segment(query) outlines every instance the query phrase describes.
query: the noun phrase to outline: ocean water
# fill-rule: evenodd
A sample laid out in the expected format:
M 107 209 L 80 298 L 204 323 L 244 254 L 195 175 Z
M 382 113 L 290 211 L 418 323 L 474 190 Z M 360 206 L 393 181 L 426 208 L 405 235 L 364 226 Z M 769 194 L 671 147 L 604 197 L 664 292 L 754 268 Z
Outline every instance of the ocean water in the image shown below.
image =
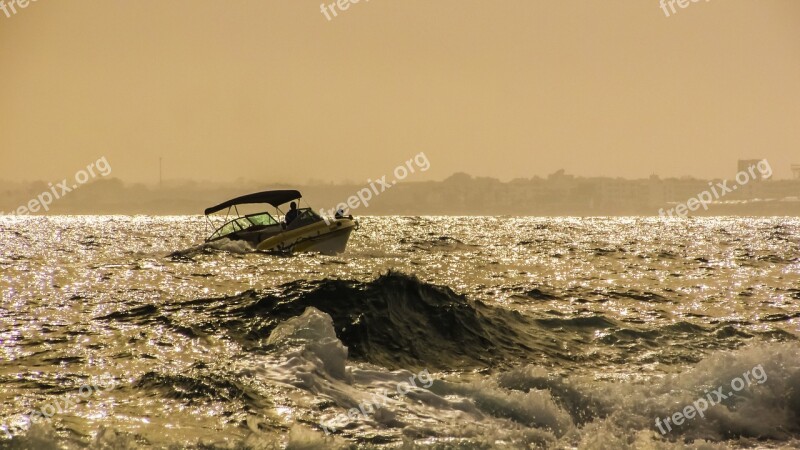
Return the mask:
M 800 218 L 711 218 L 680 220 L 649 218 L 395 217 L 363 217 L 346 253 L 337 256 L 264 254 L 232 241 L 200 246 L 206 231 L 201 217 L 0 217 L 0 448 L 160 448 L 245 449 L 382 448 L 491 449 L 495 448 L 656 449 L 800 448 Z M 701 401 L 710 403 L 701 416 L 688 411 L 666 426 L 663 421 Z

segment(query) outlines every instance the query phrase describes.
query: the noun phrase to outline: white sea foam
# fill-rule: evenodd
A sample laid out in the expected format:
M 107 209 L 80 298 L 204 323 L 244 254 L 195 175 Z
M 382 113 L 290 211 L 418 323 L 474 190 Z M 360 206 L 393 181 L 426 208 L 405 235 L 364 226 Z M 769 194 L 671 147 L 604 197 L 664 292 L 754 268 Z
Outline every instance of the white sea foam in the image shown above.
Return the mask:
M 274 345 L 294 346 L 295 350 L 286 354 L 286 362 L 260 373 L 308 392 L 308 405 L 321 398 L 332 400 L 333 406 L 319 412 L 317 417 L 348 433 L 368 433 L 370 429 L 385 431 L 387 426 L 397 428 L 400 436 L 424 441 L 426 437 L 442 435 L 501 448 L 514 448 L 518 445 L 538 445 L 587 449 L 634 448 L 670 449 L 686 447 L 678 441 L 688 439 L 697 450 L 729 448 L 726 439 L 745 443 L 761 436 L 782 440 L 789 437 L 779 430 L 790 430 L 796 427 L 800 386 L 800 351 L 790 344 L 764 344 L 730 352 L 718 352 L 684 371 L 668 376 L 631 376 L 629 380 L 605 381 L 582 376 L 561 378 L 553 376 L 541 367 L 529 366 L 472 381 L 461 377 L 438 379 L 427 389 L 414 389 L 405 396 L 396 395 L 384 410 L 393 412 L 387 420 L 371 417 L 336 422 L 334 418 L 368 398 L 369 394 L 390 388 L 414 373 L 410 370 L 390 371 L 346 361 L 346 348 L 336 339 L 330 316 L 310 307 L 303 315 L 285 322 L 270 335 L 269 342 Z M 728 382 L 757 364 L 762 364 L 770 381 L 738 393 L 729 404 L 714 405 L 706 413 L 706 417 L 685 422 L 673 435 L 659 436 L 653 421 L 689 404 L 708 389 Z M 323 438 L 313 425 L 296 432 L 312 442 Z

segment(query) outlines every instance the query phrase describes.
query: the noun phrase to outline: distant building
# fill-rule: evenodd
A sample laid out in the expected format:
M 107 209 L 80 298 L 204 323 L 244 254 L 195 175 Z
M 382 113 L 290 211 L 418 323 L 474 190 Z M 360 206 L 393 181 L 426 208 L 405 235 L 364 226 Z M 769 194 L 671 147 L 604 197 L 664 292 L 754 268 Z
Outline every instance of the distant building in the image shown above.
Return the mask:
M 746 172 L 749 167 L 757 165 L 763 159 L 751 159 L 741 160 L 741 159 L 737 161 L 737 172 L 741 171 L 745 171 Z
M 800 179 L 800 164 L 794 164 L 790 166 L 793 173 L 795 179 Z

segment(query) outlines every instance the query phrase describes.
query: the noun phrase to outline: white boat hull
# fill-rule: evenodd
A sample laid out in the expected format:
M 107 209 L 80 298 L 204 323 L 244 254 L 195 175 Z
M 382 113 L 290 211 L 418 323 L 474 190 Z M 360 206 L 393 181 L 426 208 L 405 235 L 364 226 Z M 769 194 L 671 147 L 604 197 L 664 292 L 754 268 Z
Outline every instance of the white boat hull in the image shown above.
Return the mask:
M 333 219 L 329 223 L 319 222 L 274 236 L 263 241 L 257 246 L 258 250 L 267 251 L 310 252 L 318 252 L 324 254 L 337 254 L 345 251 L 350 235 L 358 226 L 358 222 L 351 219 Z

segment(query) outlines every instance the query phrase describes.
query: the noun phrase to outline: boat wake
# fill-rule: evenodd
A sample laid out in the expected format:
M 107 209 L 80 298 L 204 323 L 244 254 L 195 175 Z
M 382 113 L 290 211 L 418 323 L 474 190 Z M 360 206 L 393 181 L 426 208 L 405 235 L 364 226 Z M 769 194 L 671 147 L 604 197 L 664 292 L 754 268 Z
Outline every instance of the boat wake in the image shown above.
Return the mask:
M 238 254 L 245 254 L 255 252 L 256 248 L 246 241 L 233 241 L 226 238 L 215 241 L 201 244 L 171 253 L 166 257 L 175 260 L 191 260 L 195 257 L 202 254 L 210 254 L 216 251 L 220 251 Z

